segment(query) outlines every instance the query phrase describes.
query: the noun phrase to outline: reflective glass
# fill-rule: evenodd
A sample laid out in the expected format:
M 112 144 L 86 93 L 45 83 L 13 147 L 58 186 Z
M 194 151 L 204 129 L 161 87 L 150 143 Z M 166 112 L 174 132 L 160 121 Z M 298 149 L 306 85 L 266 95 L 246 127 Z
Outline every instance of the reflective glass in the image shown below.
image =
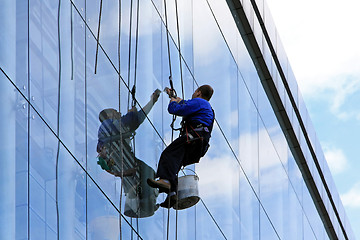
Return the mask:
M 269 36 L 273 47 L 276 52 L 277 46 L 277 30 L 273 19 L 270 10 L 266 1 L 263 2 L 264 6 L 264 12 L 263 19 L 265 23 L 266 30 Z
M 240 129 L 239 137 L 238 158 L 247 177 L 253 186 L 254 190 L 258 193 L 259 189 L 258 181 L 259 155 L 258 157 L 259 145 L 258 140 L 259 134 L 258 129 L 259 121 L 257 111 L 245 85 L 241 82 L 239 82 L 239 96 L 242 96 L 239 99 L 239 111 L 238 115 L 239 123 L 239 131 Z
M 260 223 L 259 219 L 260 215 L 260 205 L 258 200 L 258 196 L 257 196 L 254 188 L 249 182 L 248 177 L 243 172 L 240 176 L 240 204 L 239 202 L 240 208 L 240 239 L 260 239 Z
M 2 187 L 8 191 L 0 197 L 0 206 L 12 206 L 1 210 L 0 220 L 8 225 L 0 229 L 0 235 L 9 239 L 177 239 L 327 239 L 327 235 L 308 189 L 282 129 L 262 85 L 248 48 L 245 44 L 226 1 L 203 0 L 163 1 L 91 1 L 79 0 L 71 1 L 29 0 L 26 5 L 7 0 L 0 10 L 1 30 L 0 82 L 1 150 Z M 190 99 L 199 85 L 210 84 L 215 90 L 210 102 L 216 114 L 216 119 L 209 149 L 199 164 L 186 166 L 179 174 L 179 179 L 190 177 L 198 178 L 198 201 L 196 205 L 182 210 L 167 209 L 158 206 L 166 199 L 166 194 L 148 186 L 147 179 L 155 177 L 161 152 L 180 134 L 169 126 L 174 118 L 167 111 L 169 100 L 163 89 L 171 86 L 170 76 L 178 97 Z M 341 217 L 346 217 L 314 131 L 295 81 L 266 5 L 261 1 L 244 0 L 242 4 L 249 22 L 286 110 L 282 116 L 290 119 L 303 153 L 336 231 L 340 234 L 341 230 L 311 155 L 292 105 L 283 85 L 254 10 L 255 4 L 263 17 L 294 96 L 299 96 L 298 107 L 307 127 L 321 167 Z M 181 116 L 174 123 L 175 128 L 180 127 Z M 169 20 L 166 26 L 165 12 Z
M 284 235 L 283 223 L 286 203 L 288 202 L 283 193 L 288 191 L 288 179 L 284 168 L 276 152 L 268 134 L 261 123 L 261 127 L 259 131 L 259 171 L 260 193 L 260 197 L 264 210 L 267 214 L 266 215 L 272 223 L 272 224 L 276 229 L 278 235 L 279 235 L 281 239 Z M 273 179 L 274 175 L 277 178 Z
M 297 108 L 299 108 L 298 101 L 298 84 L 297 84 L 295 76 L 290 65 L 288 65 L 287 80 L 293 98 Z
M 209 149 L 207 156 L 203 158 L 197 167 L 197 172 L 200 178 L 199 182 L 199 186 L 201 197 L 222 231 L 224 235 L 230 238 L 234 238 L 236 235 L 236 230 L 231 226 L 239 225 L 240 221 L 238 203 L 239 205 L 239 196 L 241 196 L 240 192 L 239 183 L 240 171 L 239 164 L 227 145 L 226 141 L 223 139 L 221 140 L 219 129 L 216 127 L 213 132 L 214 139 L 218 136 L 217 140 L 211 142 L 215 147 Z M 216 177 L 213 177 L 210 173 L 216 172 Z M 224 185 L 224 181 L 229 184 Z M 207 213 L 203 213 L 207 217 Z M 222 182 L 217 180 L 222 179 Z
M 283 227 L 285 239 L 289 239 L 290 238 L 295 240 L 297 239 L 298 240 L 303 239 L 303 222 L 302 224 L 303 215 L 300 196 L 295 192 L 293 186 L 291 182 L 290 181 L 288 186 L 289 188 L 288 192 L 284 194 L 284 199 L 285 199 L 283 207 L 284 207 L 284 219 L 286 219 L 283 223 Z
M 260 239 L 262 239 L 264 238 L 272 240 L 273 239 L 281 239 L 278 232 L 277 233 L 277 229 L 275 229 L 273 224 L 269 221 L 268 217 L 265 212 L 261 209 L 260 212 Z
M 301 173 L 295 160 L 289 149 L 288 150 L 289 154 L 288 155 L 288 173 L 289 179 L 291 183 L 293 190 L 294 190 L 297 197 L 301 202 L 302 192 L 303 182 Z

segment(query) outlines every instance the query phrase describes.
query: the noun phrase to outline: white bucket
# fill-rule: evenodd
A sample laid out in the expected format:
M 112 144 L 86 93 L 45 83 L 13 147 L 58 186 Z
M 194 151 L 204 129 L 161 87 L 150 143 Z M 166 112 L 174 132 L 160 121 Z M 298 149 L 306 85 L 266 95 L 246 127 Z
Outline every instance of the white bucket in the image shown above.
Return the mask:
M 200 200 L 198 186 L 199 177 L 195 175 L 187 175 L 178 178 L 178 199 L 177 203 L 173 207 L 174 209 L 179 210 L 185 209 L 191 207 L 197 203 Z
M 156 197 L 155 195 L 153 196 L 149 196 L 146 198 L 138 199 L 140 198 L 131 198 L 127 197 L 125 203 L 124 215 L 134 218 L 144 218 L 152 216 L 154 213 L 158 208 L 156 204 Z

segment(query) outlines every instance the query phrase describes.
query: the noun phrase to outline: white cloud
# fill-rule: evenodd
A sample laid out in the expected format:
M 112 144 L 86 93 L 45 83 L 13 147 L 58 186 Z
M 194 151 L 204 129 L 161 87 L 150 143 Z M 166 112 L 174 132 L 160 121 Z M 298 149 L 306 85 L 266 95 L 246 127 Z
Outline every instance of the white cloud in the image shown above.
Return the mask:
M 234 180 L 239 178 L 240 172 L 240 168 L 236 161 L 232 156 L 227 155 L 223 155 L 215 158 L 210 158 L 206 157 L 200 161 L 196 169 L 197 173 L 199 176 L 200 193 L 202 197 L 218 198 L 220 195 L 225 196 L 230 195 L 234 192 L 239 191 L 235 189 L 236 184 L 233 184 Z
M 352 109 L 349 112 L 341 111 L 342 106 L 351 95 L 359 92 L 360 78 L 360 49 L 357 44 L 360 42 L 360 33 L 357 23 L 360 22 L 360 16 L 357 12 L 360 7 L 360 2 L 356 0 L 344 0 L 341 4 L 337 4 L 334 0 L 330 1 L 323 0 L 315 1 L 308 0 L 300 1 L 268 0 L 269 5 L 285 49 L 303 95 L 307 98 L 320 99 L 324 97 L 330 100 L 330 109 L 339 119 L 347 119 L 357 114 L 358 110 Z
M 358 182 L 346 193 L 341 195 L 341 200 L 345 207 L 359 208 L 360 206 L 360 182 Z
M 349 118 L 357 115 L 358 113 L 357 109 L 355 110 L 345 111 L 344 112 L 343 107 L 346 103 L 346 99 L 356 93 L 360 90 L 360 77 L 357 79 L 353 79 L 349 78 L 345 79 L 339 79 L 339 81 L 335 84 L 338 86 L 331 86 L 334 88 L 329 89 L 333 94 L 332 102 L 331 105 L 330 109 L 332 113 L 340 119 L 345 119 L 345 120 Z
M 347 169 L 348 165 L 348 161 L 342 149 L 331 147 L 327 146 L 327 144 L 322 144 L 324 147 L 324 154 L 328 164 L 331 171 L 333 175 L 339 174 L 343 172 Z
M 193 37 L 194 51 L 197 64 L 207 65 L 210 64 L 221 55 L 221 37 L 218 31 L 216 31 L 217 26 L 213 23 L 215 23 L 211 16 L 210 10 L 204 1 L 194 1 L 193 27 L 193 31 L 194 33 Z
M 286 182 L 285 174 L 278 174 L 284 170 L 274 150 L 274 146 L 282 146 L 284 149 L 277 149 L 280 156 L 287 156 L 287 145 L 283 142 L 282 138 L 273 138 L 274 144 L 271 142 L 266 129 L 261 129 L 258 134 L 252 133 L 242 134 L 238 141 L 232 141 L 240 143 L 239 150 L 241 165 L 247 176 L 252 182 L 258 182 L 258 178 L 259 172 L 261 172 L 263 189 L 267 189 L 267 194 L 275 193 L 282 190 L 283 182 Z M 239 191 L 239 178 L 243 173 L 238 163 L 230 151 L 227 154 L 219 150 L 222 146 L 212 142 L 212 146 L 207 154 L 196 167 L 196 171 L 200 178 L 199 184 L 201 197 L 217 200 L 220 195 L 229 198 L 233 194 Z M 259 141 L 262 154 L 258 154 L 259 149 L 256 146 Z M 286 164 L 287 158 L 286 159 L 284 164 Z

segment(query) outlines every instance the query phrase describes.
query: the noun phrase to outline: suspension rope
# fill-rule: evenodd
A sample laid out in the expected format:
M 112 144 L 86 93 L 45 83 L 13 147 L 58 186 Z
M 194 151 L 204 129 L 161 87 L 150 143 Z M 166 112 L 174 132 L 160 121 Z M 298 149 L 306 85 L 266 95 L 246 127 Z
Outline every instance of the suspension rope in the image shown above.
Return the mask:
M 170 75 L 169 76 L 169 80 L 171 88 L 172 89 L 174 90 L 173 85 L 172 78 L 172 74 L 171 59 L 170 46 L 169 39 L 169 35 L 168 22 L 167 9 L 166 0 L 164 0 L 164 4 L 165 18 L 165 25 L 166 31 L 167 43 L 168 57 L 169 67 L 169 71 Z
M 165 21 L 166 34 L 167 44 L 168 55 L 169 75 L 169 82 L 171 90 L 170 94 L 174 94 L 176 97 L 176 92 L 173 85 L 172 76 L 171 57 L 170 47 L 169 38 L 168 19 L 167 13 L 167 9 L 166 0 L 164 0 Z M 174 127 L 173 127 L 175 120 L 176 122 L 176 117 L 174 114 L 172 117 L 172 122 L 170 125 L 172 130 L 171 137 L 171 142 L 173 142 L 174 134 Z M 167 225 L 167 240 L 169 239 L 169 235 L 170 215 L 170 207 L 168 206 Z M 168 193 L 168 203 L 170 206 L 170 196 Z
M 100 0 L 100 9 L 99 16 L 98 25 L 97 40 L 96 52 L 95 61 L 95 72 L 94 72 L 96 75 L 97 71 L 97 67 L 98 53 L 99 45 L 100 29 L 101 24 L 102 8 L 102 2 L 104 1 Z
M 181 49 L 180 34 L 179 21 L 178 8 L 178 4 L 177 0 L 175 0 L 176 21 L 177 27 L 177 31 L 178 49 L 179 61 L 180 73 L 181 85 L 182 95 L 183 100 L 184 98 L 184 92 L 182 68 Z M 177 240 L 178 232 L 178 207 L 176 207 L 176 214 L 175 233 L 175 239 Z M 178 198 L 179 195 L 178 188 L 176 194 Z M 178 204 L 178 202 L 175 203 Z
M 31 82 L 29 69 L 31 64 L 30 59 L 30 1 L 27 1 L 27 50 L 26 48 L 27 54 L 27 67 L 28 71 L 27 78 L 27 96 L 31 96 Z M 30 189 L 31 185 L 30 182 L 30 178 L 31 152 L 30 147 L 31 147 L 30 143 L 31 141 L 30 134 L 27 134 L 27 140 L 26 138 L 27 144 L 27 192 L 28 190 L 27 198 L 27 202 L 30 203 L 30 193 L 32 189 Z M 31 111 L 30 105 L 28 103 L 27 108 L 27 129 L 28 133 L 32 133 L 31 121 L 30 117 Z M 27 207 L 27 234 L 29 237 L 31 233 L 30 228 L 30 207 Z
M 170 207 L 168 207 L 167 223 L 167 240 L 169 239 L 169 232 L 170 218 Z M 170 203 L 170 198 L 169 200 L 169 205 Z
M 70 6 L 70 21 L 71 27 L 70 31 L 71 37 L 70 36 L 71 40 L 71 47 L 70 45 L 71 51 L 71 80 L 73 80 L 74 76 L 74 48 L 73 43 L 74 39 L 73 34 L 74 36 L 73 29 L 73 7 L 71 3 Z
M 119 0 L 118 19 L 118 109 L 120 113 L 121 111 L 121 47 L 121 0 Z M 123 153 L 123 144 L 120 144 L 120 148 L 121 166 L 121 180 L 120 191 L 119 210 L 120 210 L 119 217 L 119 226 L 120 240 L 122 240 L 122 221 L 121 212 L 122 202 L 123 182 Z M 121 120 L 121 116 L 119 120 L 120 143 L 122 143 L 122 131 L 121 124 L 122 126 Z
M 175 0 L 176 19 L 177 26 L 177 30 L 178 46 L 179 59 L 180 73 L 181 84 L 182 92 L 182 97 L 184 100 L 184 92 L 183 81 L 182 66 L 181 51 L 180 34 L 179 22 L 178 9 L 178 4 L 177 0 Z
M 167 9 L 166 0 L 164 0 L 165 21 L 166 34 L 167 44 L 168 57 L 169 73 L 170 94 L 172 97 L 176 97 L 177 95 L 177 94 L 173 85 L 172 74 L 171 54 L 170 48 L 170 44 L 169 35 L 170 35 L 168 27 L 168 22 Z M 174 129 L 174 124 L 176 120 L 176 116 L 174 114 L 172 117 L 172 121 L 170 125 L 170 126 L 172 130 L 171 138 L 171 142 L 172 142 L 174 137 L 174 133 L 175 127 Z
M 56 134 L 59 138 L 60 131 L 60 114 L 61 92 L 61 75 L 62 67 L 61 62 L 62 64 L 61 57 L 61 39 L 60 20 L 61 0 L 59 0 L 58 3 L 58 14 L 57 18 L 58 36 L 58 55 L 59 53 L 58 60 L 58 99 L 57 120 L 57 129 Z M 58 141 L 57 147 L 56 162 L 56 206 L 57 228 L 57 239 L 59 240 L 60 238 L 60 225 L 59 220 L 60 222 L 59 209 L 59 188 L 58 184 L 59 176 L 58 172 L 59 170 L 59 166 L 60 144 L 60 138 Z
M 130 93 L 132 97 L 131 105 L 132 110 L 135 106 L 136 108 L 137 101 L 135 96 L 136 92 L 137 76 L 137 72 L 138 50 L 139 28 L 139 20 L 140 4 L 139 0 L 137 0 L 136 5 L 137 3 L 136 10 L 136 19 L 135 40 L 134 73 L 133 87 L 132 88 L 128 95 L 128 109 L 131 109 L 129 108 L 130 100 Z M 130 86 L 131 74 L 131 53 L 132 31 L 132 21 L 133 15 L 132 17 L 133 7 L 133 0 L 131 0 L 130 15 L 129 39 L 129 44 L 128 67 L 128 87 Z M 134 166 L 137 172 L 139 166 L 136 160 L 136 148 L 135 131 L 132 140 L 133 156 L 133 160 Z M 138 222 L 138 218 L 136 218 L 136 231 L 138 232 L 139 225 Z M 139 194 L 137 186 L 136 188 L 135 190 L 137 198 L 139 198 Z M 140 214 L 139 210 L 139 206 L 138 205 L 136 212 L 136 214 Z M 133 239 L 133 233 L 131 233 L 131 239 Z M 140 182 L 141 178 L 140 180 L 139 178 L 139 184 Z M 132 225 L 132 221 L 131 219 L 131 223 Z
M 136 90 L 137 74 L 138 50 L 139 31 L 139 18 L 140 4 L 139 0 L 137 0 L 137 4 L 136 27 L 136 33 L 135 40 L 136 38 L 135 47 L 135 54 L 134 71 L 134 83 L 132 93 L 133 100 L 132 101 L 132 106 L 133 108 L 136 104 L 136 100 L 135 95 Z
M 86 201 L 85 208 L 85 222 L 88 222 L 88 178 L 85 174 L 85 197 Z M 89 108 L 85 107 L 85 113 L 84 117 L 85 121 L 85 146 L 88 146 L 88 119 L 87 117 L 88 109 Z M 85 105 L 86 107 L 88 103 L 87 82 L 87 70 L 86 72 L 87 67 L 85 63 L 84 66 L 84 72 L 85 86 L 84 93 L 85 101 Z M 84 27 L 84 31 L 83 33 L 85 37 L 84 38 L 84 47 L 85 51 L 84 52 L 84 58 L 86 63 L 87 61 L 87 42 L 86 31 L 86 27 Z M 86 159 L 85 166 L 86 171 L 88 168 L 88 147 L 86 147 L 85 150 L 85 161 Z M 88 225 L 87 223 L 85 228 L 86 234 L 86 240 L 88 237 Z M 87 16 L 86 11 L 87 7 L 86 2 L 86 0 L 84 4 L 85 14 L 85 20 Z M 76 9 L 73 5 L 72 3 L 71 5 L 72 9 Z
M 128 59 L 128 79 L 127 84 L 129 88 L 130 85 L 130 78 L 131 60 L 131 47 L 132 29 L 132 20 L 133 4 L 133 0 L 131 0 L 130 5 L 130 9 L 129 26 L 129 41 L 128 46 L 129 44 Z M 130 91 L 128 94 L 128 108 L 129 110 L 130 102 Z

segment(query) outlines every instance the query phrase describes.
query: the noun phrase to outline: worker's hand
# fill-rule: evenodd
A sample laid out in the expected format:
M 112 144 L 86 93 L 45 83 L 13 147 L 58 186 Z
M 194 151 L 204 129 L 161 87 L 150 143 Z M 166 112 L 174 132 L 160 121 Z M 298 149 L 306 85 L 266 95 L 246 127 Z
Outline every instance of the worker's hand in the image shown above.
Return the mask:
M 169 98 L 176 98 L 176 94 L 175 90 L 171 89 L 167 87 L 163 90 L 168 94 Z
M 170 88 L 166 87 L 165 86 L 164 92 L 166 92 L 169 96 L 170 92 Z
M 174 101 L 178 103 L 182 100 L 180 97 L 175 97 L 177 98 L 171 97 L 170 101 L 173 102 Z

